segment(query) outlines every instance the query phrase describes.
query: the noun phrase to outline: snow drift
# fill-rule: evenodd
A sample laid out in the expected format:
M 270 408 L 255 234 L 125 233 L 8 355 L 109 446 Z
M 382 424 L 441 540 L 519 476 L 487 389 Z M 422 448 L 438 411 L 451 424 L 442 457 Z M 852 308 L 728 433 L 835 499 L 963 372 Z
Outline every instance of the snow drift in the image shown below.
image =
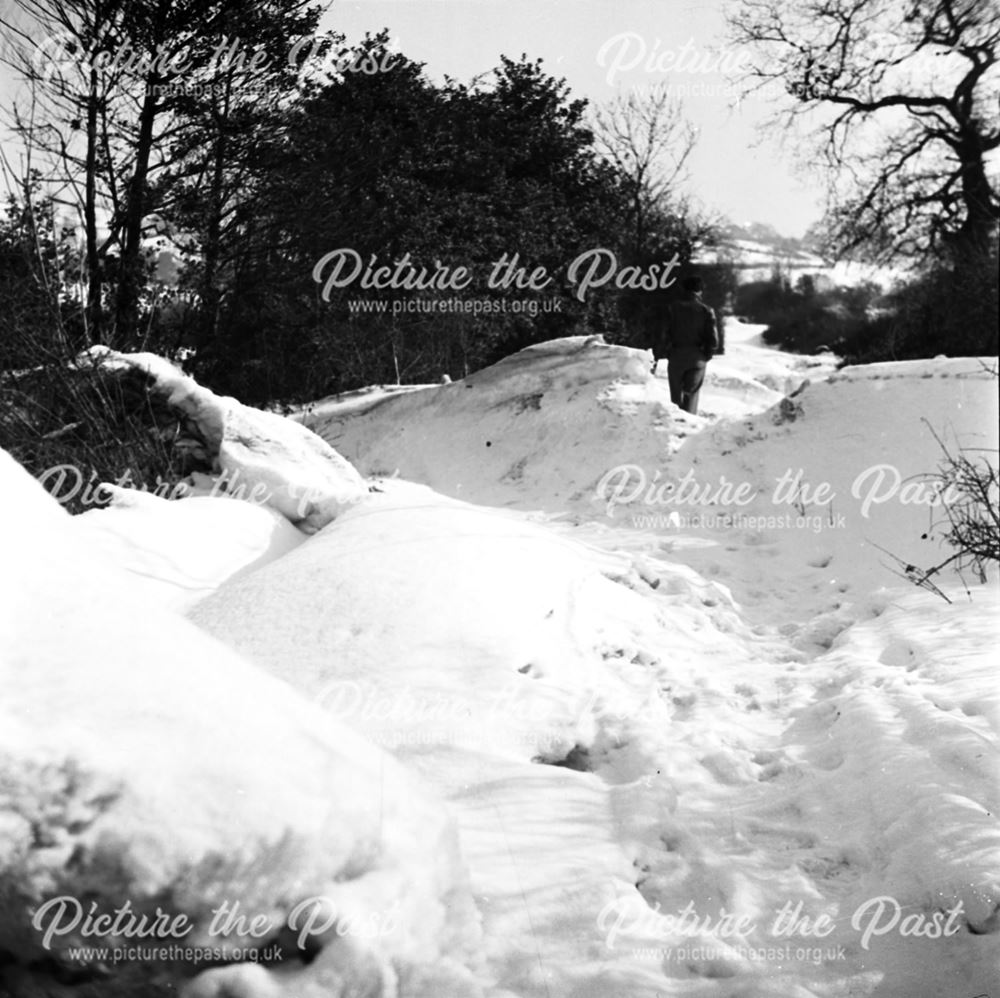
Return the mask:
M 152 920 L 159 909 L 186 920 L 182 937 L 152 940 L 184 945 L 180 963 L 115 962 L 101 994 L 152 993 L 155 985 L 176 987 L 191 970 L 192 951 L 201 952 L 202 966 L 242 961 L 207 971 L 190 984 L 190 996 L 413 995 L 480 993 L 469 967 L 475 965 L 478 931 L 452 824 L 439 802 L 395 762 L 354 732 L 173 614 L 149 606 L 132 595 L 127 577 L 94 560 L 65 513 L 4 453 L 0 453 L 0 489 L 6 497 L 0 537 L 4 558 L 0 626 L 0 944 L 0 990 L 11 996 L 35 995 L 54 967 L 87 976 L 109 974 L 109 953 L 77 947 L 134 947 L 127 921 L 90 923 L 82 915 L 133 911 Z M 264 920 L 260 936 L 226 936 L 214 920 L 222 904 Z M 255 962 L 264 953 L 273 965 L 266 969 Z
M 218 496 L 194 496 L 175 502 L 147 492 L 104 485 L 111 502 L 106 508 L 90 510 L 73 518 L 72 526 L 81 543 L 89 545 L 96 558 L 127 571 L 132 591 L 162 606 L 182 611 L 217 589 L 226 580 L 247 574 L 293 550 L 307 537 L 272 507 Z
M 273 507 L 306 532 L 315 532 L 367 491 L 357 471 L 328 445 L 299 424 L 274 413 L 253 409 L 231 398 L 217 396 L 165 360 L 151 353 L 121 354 L 104 347 L 93 347 L 80 358 L 82 363 L 99 364 L 106 369 L 135 369 L 150 377 L 152 390 L 166 397 L 167 403 L 186 417 L 191 430 L 218 475 L 215 485 L 223 490 Z
M 303 421 L 371 476 L 398 476 L 428 485 L 445 495 L 491 505 L 503 505 L 529 494 L 554 511 L 580 496 L 606 469 L 607 455 L 619 450 L 662 457 L 704 421 L 671 411 L 668 385 L 650 374 L 651 356 L 645 352 L 606 345 L 598 335 L 547 342 L 526 349 L 460 381 L 403 394 L 392 394 L 360 411 L 349 404 L 346 414 L 334 403 L 315 407 Z
M 595 486 L 608 469 L 628 459 L 654 466 L 664 462 L 715 413 L 759 411 L 779 403 L 783 392 L 798 388 L 808 371 L 830 369 L 830 358 L 791 358 L 767 364 L 738 354 L 716 358 L 709 366 L 702 416 L 690 416 L 671 404 L 664 363 L 653 376 L 650 352 L 609 345 L 599 336 L 579 336 L 534 345 L 460 381 L 406 392 L 322 402 L 312 406 L 299 418 L 370 476 L 398 476 L 428 485 L 447 495 L 487 505 L 526 504 L 555 512 L 591 499 Z
M 657 675 L 683 672 L 672 654 L 689 643 L 679 636 L 668 650 L 656 608 L 632 588 L 649 589 L 626 560 L 601 557 L 532 523 L 439 496 L 424 488 L 386 482 L 386 490 L 354 506 L 300 549 L 252 574 L 230 582 L 192 609 L 191 618 L 251 660 L 290 682 L 346 721 L 383 743 L 401 748 L 439 744 L 479 749 L 488 729 L 490 754 L 524 760 L 561 760 L 575 750 L 599 758 L 632 740 L 628 733 L 636 724 L 651 731 L 655 720 L 646 711 Z M 723 589 L 707 585 L 703 598 L 725 627 L 736 626 Z

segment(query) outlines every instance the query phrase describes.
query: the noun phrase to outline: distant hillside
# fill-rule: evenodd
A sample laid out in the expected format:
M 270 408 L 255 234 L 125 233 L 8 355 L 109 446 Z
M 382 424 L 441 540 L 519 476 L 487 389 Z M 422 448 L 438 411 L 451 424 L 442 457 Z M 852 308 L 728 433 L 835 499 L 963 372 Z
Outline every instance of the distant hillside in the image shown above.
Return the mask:
M 707 263 L 728 262 L 737 269 L 741 282 L 767 279 L 776 268 L 786 272 L 803 271 L 821 272 L 829 270 L 833 264 L 820 254 L 814 240 L 784 236 L 768 223 L 754 222 L 739 224 L 727 220 L 721 228 L 717 245 L 699 254 L 699 262 Z
M 801 238 L 782 235 L 776 228 L 768 223 L 758 222 L 747 222 L 742 224 L 727 220 L 720 229 L 725 243 L 751 242 L 768 247 L 779 253 L 805 253 L 821 255 L 818 240 L 809 234 Z

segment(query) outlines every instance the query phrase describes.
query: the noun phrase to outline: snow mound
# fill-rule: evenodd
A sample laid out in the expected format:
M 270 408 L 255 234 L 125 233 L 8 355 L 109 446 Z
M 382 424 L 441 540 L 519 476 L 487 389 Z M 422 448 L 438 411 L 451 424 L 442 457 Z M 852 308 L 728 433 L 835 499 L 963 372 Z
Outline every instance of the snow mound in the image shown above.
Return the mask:
M 367 476 L 394 476 L 425 484 L 446 495 L 488 505 L 503 506 L 529 495 L 544 509 L 558 509 L 588 493 L 607 468 L 612 456 L 623 451 L 659 460 L 705 422 L 672 406 L 666 379 L 651 376 L 649 352 L 604 344 L 600 336 L 580 336 L 546 342 L 530 347 L 460 381 L 387 397 L 362 410 L 351 404 L 318 406 L 303 422 L 351 459 Z
M 251 572 L 293 550 L 305 540 L 305 535 L 274 509 L 242 500 L 202 496 L 170 500 L 142 491 L 104 485 L 111 500 L 109 507 L 87 511 L 73 518 L 73 526 L 82 541 L 95 549 L 95 556 L 128 572 L 132 589 L 173 610 L 182 611 L 215 590 L 226 580 Z
M 952 453 L 997 462 L 999 416 L 996 378 L 977 357 L 950 360 L 910 361 L 846 368 L 826 380 L 810 383 L 769 411 L 737 420 L 720 421 L 684 445 L 663 469 L 662 483 L 679 483 L 687 473 L 699 484 L 717 487 L 721 478 L 747 485 L 752 501 L 743 505 L 722 502 L 665 507 L 639 496 L 627 511 L 641 513 L 676 511 L 713 545 L 691 553 L 689 564 L 710 576 L 719 570 L 719 545 L 765 552 L 768 562 L 748 558 L 731 566 L 746 579 L 744 592 L 764 595 L 795 611 L 802 624 L 803 640 L 826 646 L 851 620 L 836 617 L 849 600 L 862 600 L 881 586 L 904 583 L 907 564 L 928 570 L 953 552 L 942 540 L 948 528 L 945 505 L 955 497 L 934 487 L 934 475 L 945 459 L 942 443 Z M 667 530 L 679 537 L 687 531 L 674 527 Z
M 335 450 L 296 421 L 246 406 L 232 398 L 215 395 L 161 357 L 146 353 L 122 354 L 103 347 L 94 347 L 81 356 L 81 361 L 111 369 L 136 369 L 152 379 L 154 390 L 166 396 L 167 403 L 186 416 L 201 439 L 225 491 L 249 489 L 255 501 L 267 502 L 308 534 L 317 531 L 365 493 L 366 485 L 356 470 Z
M 188 994 L 281 998 L 314 994 L 391 996 L 480 993 L 471 972 L 478 948 L 478 928 L 451 820 L 436 797 L 418 788 L 413 776 L 359 735 L 174 614 L 148 606 L 133 595 L 128 577 L 95 560 L 66 515 L 10 457 L 0 451 L 0 488 L 6 499 L 0 542 L 4 555 L 0 611 L 0 994 L 28 998 L 67 973 L 84 982 L 100 976 L 103 995 L 166 994 L 199 969 L 235 960 L 193 979 Z M 241 935 L 217 920 L 221 906 L 257 921 L 258 933 Z M 124 947 L 178 945 L 173 956 L 126 956 Z M 158 910 L 169 916 L 171 929 L 137 937 L 138 918 L 154 925 Z M 122 948 L 121 960 L 100 949 L 73 953 L 78 946 Z
M 648 696 L 651 679 L 643 671 L 656 658 L 648 643 L 660 634 L 654 612 L 633 590 L 606 577 L 611 568 L 579 546 L 559 539 L 544 527 L 436 495 L 423 487 L 387 482 L 387 490 L 358 504 L 296 551 L 246 577 L 226 584 L 191 611 L 191 618 L 251 660 L 300 688 L 346 722 L 387 745 L 436 744 L 480 747 L 484 728 L 491 730 L 490 752 L 516 759 L 562 759 L 575 749 L 591 751 L 607 739 L 606 726 L 620 729 Z

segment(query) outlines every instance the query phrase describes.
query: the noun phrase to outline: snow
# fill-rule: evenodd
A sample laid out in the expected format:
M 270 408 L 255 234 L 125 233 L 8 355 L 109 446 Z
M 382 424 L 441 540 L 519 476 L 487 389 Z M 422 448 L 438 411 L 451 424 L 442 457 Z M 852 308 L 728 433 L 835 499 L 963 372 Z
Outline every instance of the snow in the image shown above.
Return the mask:
M 244 575 L 291 551 L 305 540 L 307 536 L 271 507 L 236 499 L 221 500 L 210 496 L 193 496 L 181 502 L 137 490 L 103 485 L 111 503 L 105 508 L 89 510 L 74 518 L 73 527 L 83 542 L 94 548 L 94 556 L 126 571 L 133 591 L 158 604 L 181 612 L 216 590 L 223 582 Z
M 353 399 L 319 405 L 302 419 L 366 475 L 393 476 L 424 483 L 445 494 L 492 506 L 524 505 L 556 512 L 592 493 L 594 485 L 609 467 L 609 454 L 624 453 L 634 460 L 659 461 L 706 424 L 706 418 L 734 411 L 761 411 L 778 402 L 785 390 L 802 382 L 802 372 L 821 364 L 832 370 L 830 359 L 788 358 L 788 364 L 747 364 L 742 358 L 727 356 L 712 362 L 704 396 L 716 385 L 726 389 L 707 402 L 702 416 L 687 416 L 672 407 L 663 364 L 657 378 L 650 373 L 651 358 L 647 352 L 611 346 L 594 336 L 569 338 L 533 346 L 461 381 L 380 398 L 377 405 L 359 411 Z
M 941 359 L 837 369 L 834 356 L 794 357 L 766 347 L 758 327 L 730 322 L 726 355 L 711 362 L 699 417 L 677 411 L 648 354 L 580 336 L 535 346 L 454 384 L 368 391 L 319 402 L 296 416 L 297 474 L 307 479 L 320 449 L 305 432 L 310 426 L 367 478 L 309 537 L 278 521 L 289 509 L 204 496 L 168 503 L 148 497 L 65 524 L 17 478 L 24 558 L 48 537 L 69 531 L 80 545 L 108 517 L 104 560 L 149 580 L 148 600 L 181 607 L 254 688 L 247 728 L 284 709 L 311 733 L 322 716 L 339 749 L 350 731 L 358 732 L 353 778 L 363 781 L 375 759 L 395 776 L 401 874 L 379 903 L 413 877 L 423 899 L 462 894 L 464 859 L 476 908 L 419 922 L 411 906 L 410 947 L 345 954 L 330 946 L 296 984 L 295 995 L 341 994 L 347 965 L 378 994 L 528 998 L 975 996 L 996 991 L 1000 899 L 997 755 L 1000 695 L 990 663 L 998 635 L 996 569 L 986 583 L 946 570 L 937 579 L 946 600 L 910 585 L 901 568 L 943 561 L 941 512 L 925 479 L 943 459 L 941 446 L 996 459 L 997 380 L 978 359 Z M 190 984 L 189 996 L 292 994 L 278 973 L 244 965 L 209 971 Z M 271 732 L 253 792 L 261 809 L 292 807 L 268 783 L 300 768 Z M 284 431 L 276 422 L 255 453 L 254 471 L 264 480 L 285 466 Z M 445 799 L 458 844 L 415 873 L 416 856 L 449 827 L 433 794 Z M 188 625 L 155 608 L 163 643 L 182 650 L 193 639 Z M 209 699 L 213 710 L 236 709 L 222 693 L 191 696 L 182 675 L 167 705 Z M 459 930 L 481 918 L 484 963 L 475 964 L 476 939 Z M 204 649 L 173 657 L 206 676 Z M 352 784 L 340 799 L 361 809 L 370 796 Z M 210 425 L 226 404 L 190 405 Z M 132 730 L 117 714 L 102 718 L 103 730 Z M 385 967 L 421 967 L 391 984 Z M 203 390 L 190 383 L 179 396 L 199 399 Z
M 306 967 L 294 945 L 279 973 L 254 969 L 257 983 L 238 993 L 248 996 L 304 994 L 353 965 L 353 986 L 388 995 L 391 981 L 431 980 L 475 994 L 468 966 L 477 960 L 478 928 L 452 823 L 436 796 L 364 738 L 167 610 L 136 596 L 129 576 L 96 558 L 69 517 L 4 453 L 0 465 L 5 506 L 0 532 L 5 568 L 0 617 L 0 852 L 0 950 L 24 964 L 44 958 L 80 969 L 70 950 L 77 945 L 135 945 L 136 938 L 69 925 L 55 911 L 33 927 L 31 916 L 45 900 L 66 896 L 108 915 L 127 905 L 150 914 L 157 904 L 189 920 L 184 946 L 244 950 L 249 940 L 212 931 L 213 913 L 223 901 L 265 919 L 272 943 L 298 906 L 314 898 L 334 907 L 344 925 L 366 925 L 379 916 L 386 930 L 373 939 L 318 922 L 312 943 L 321 955 Z M 3 994 L 38 993 L 23 965 L 0 981 Z M 133 976 L 111 993 L 134 994 L 143 990 Z M 210 973 L 224 981 L 244 972 L 223 968 Z M 233 500 L 212 500 L 232 512 Z M 190 994 L 210 994 L 199 984 Z
M 94 346 L 80 357 L 81 364 L 101 365 L 108 369 L 135 369 L 149 376 L 153 390 L 165 396 L 168 404 L 184 415 L 204 442 L 217 475 L 214 485 L 217 490 L 244 496 L 278 510 L 303 531 L 314 533 L 365 493 L 365 486 L 357 471 L 332 448 L 297 423 L 273 413 L 256 410 L 227 397 L 220 397 L 203 387 L 163 358 L 145 353 L 125 354 Z
M 811 631 L 820 644 L 853 618 L 852 603 L 862 604 L 874 590 L 898 583 L 898 574 L 907 563 L 929 568 L 948 554 L 941 541 L 945 525 L 939 497 L 926 479 L 945 458 L 936 436 L 954 453 L 991 454 L 997 451 L 996 382 L 975 358 L 842 369 L 825 381 L 810 383 L 784 407 L 738 421 L 717 423 L 680 452 L 664 476 L 678 481 L 689 471 L 699 483 L 717 484 L 721 477 L 752 484 L 756 499 L 746 506 L 701 506 L 690 511 L 707 519 L 718 513 L 756 517 L 758 522 L 730 529 L 714 527 L 700 533 L 715 543 L 690 552 L 687 562 L 711 579 L 723 572 L 728 583 L 739 586 L 743 605 L 768 606 L 767 619 L 797 626 L 806 639 Z M 786 517 L 788 522 L 775 526 L 766 517 Z
M 542 345 L 455 385 L 430 388 L 352 414 L 331 402 L 305 419 L 367 473 L 394 473 L 483 504 L 519 509 L 578 544 L 657 613 L 652 623 L 637 608 L 627 616 L 645 622 L 628 669 L 618 671 L 620 716 L 591 701 L 594 718 L 582 769 L 539 774 L 501 753 L 494 724 L 475 758 L 424 744 L 411 763 L 453 793 L 495 963 L 505 969 L 502 984 L 513 994 L 683 994 L 796 995 L 977 993 L 998 980 L 988 927 L 999 900 L 995 688 L 986 664 L 995 636 L 996 586 L 976 587 L 970 603 L 960 579 L 947 578 L 951 605 L 906 585 L 892 556 L 928 567 L 944 557 L 931 494 L 907 486 L 943 458 L 935 433 L 953 449 L 996 450 L 996 382 L 975 358 L 836 369 L 833 357 L 790 357 L 763 346 L 759 327 L 730 323 L 727 355 L 711 362 L 702 417 L 689 418 L 670 406 L 661 380 L 648 378 L 648 356 L 581 338 Z M 626 463 L 641 468 L 649 483 L 750 483 L 755 499 L 741 508 L 718 501 L 680 506 L 640 501 L 609 510 L 598 484 L 607 472 Z M 833 927 L 826 936 L 775 933 L 775 916 L 786 906 L 814 920 L 825 914 Z M 502 575 L 521 598 L 539 578 L 533 563 L 515 573 L 483 563 L 484 578 Z M 727 939 L 719 924 L 722 910 L 746 917 L 751 930 Z M 881 895 L 902 906 L 893 926 L 891 905 L 861 946 Z M 703 921 L 697 932 L 668 922 L 690 904 Z M 942 926 L 960 903 L 952 934 L 939 940 L 912 936 Z M 695 524 L 727 513 L 755 519 L 748 525 Z M 523 833 L 507 815 L 524 813 L 529 798 L 533 822 Z M 576 667 L 591 689 L 608 689 L 607 679 Z M 591 607 L 584 617 L 606 630 L 607 608 Z M 797 486 L 778 504 L 774 490 L 784 476 Z M 400 741 L 434 738 L 426 722 Z M 523 613 L 504 614 L 521 634 Z M 606 929 L 622 927 L 612 947 Z M 486 784 L 473 802 L 469 785 Z

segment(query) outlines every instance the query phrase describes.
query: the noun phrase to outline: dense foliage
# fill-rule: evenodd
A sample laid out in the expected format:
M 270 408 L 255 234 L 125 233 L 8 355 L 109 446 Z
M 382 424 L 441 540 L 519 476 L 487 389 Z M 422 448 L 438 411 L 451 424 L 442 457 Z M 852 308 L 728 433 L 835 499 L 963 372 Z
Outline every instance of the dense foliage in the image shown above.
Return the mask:
M 997 259 L 995 250 L 974 263 L 957 266 L 941 262 L 925 268 L 884 293 L 876 283 L 818 290 L 811 276 L 802 277 L 793 288 L 781 275 L 740 286 L 735 294 L 735 312 L 753 321 L 768 324 L 764 340 L 789 351 L 807 353 L 830 349 L 852 364 L 942 356 L 995 356 L 998 352 L 998 314 Z

